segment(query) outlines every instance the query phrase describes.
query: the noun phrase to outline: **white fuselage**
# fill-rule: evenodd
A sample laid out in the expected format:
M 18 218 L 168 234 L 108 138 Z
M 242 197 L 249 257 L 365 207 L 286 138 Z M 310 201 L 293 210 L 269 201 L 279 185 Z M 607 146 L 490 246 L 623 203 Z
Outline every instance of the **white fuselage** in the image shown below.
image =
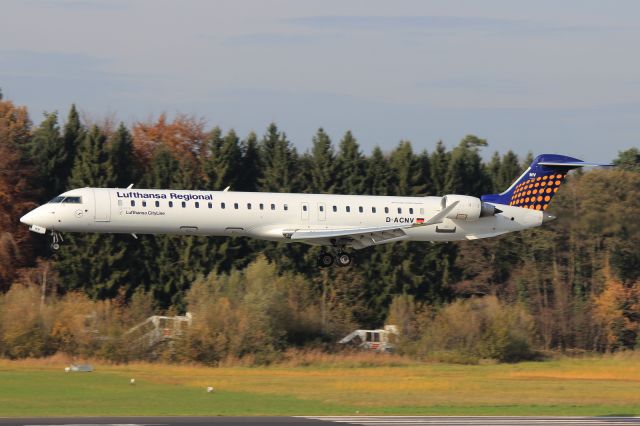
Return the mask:
M 171 190 L 84 188 L 67 191 L 61 196 L 80 197 L 72 202 L 48 202 L 24 216 L 21 220 L 39 232 L 78 232 L 205 235 L 210 236 L 244 236 L 268 240 L 289 241 L 292 233 L 305 230 L 311 231 L 386 228 L 396 225 L 404 226 L 402 240 L 425 241 L 449 241 L 484 238 L 538 226 L 543 222 L 543 212 L 498 204 L 501 213 L 473 220 L 444 219 L 438 224 L 419 226 L 419 221 L 427 221 L 442 210 L 441 197 L 414 197 L 314 194 Z M 301 242 L 321 245 L 330 244 L 329 240 L 315 239 Z M 409 223 L 417 226 L 406 227 Z

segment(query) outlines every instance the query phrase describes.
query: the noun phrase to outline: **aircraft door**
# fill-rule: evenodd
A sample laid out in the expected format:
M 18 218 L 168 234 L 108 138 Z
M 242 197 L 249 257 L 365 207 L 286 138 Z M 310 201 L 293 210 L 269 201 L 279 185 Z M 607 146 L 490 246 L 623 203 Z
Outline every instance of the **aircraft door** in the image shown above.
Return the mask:
M 309 217 L 309 204 L 305 202 L 304 202 L 302 203 L 301 204 L 301 217 L 302 221 L 307 221 L 308 223 Z
M 110 197 L 110 193 L 109 189 L 97 188 L 93 189 L 94 197 L 94 221 L 99 222 L 109 222 L 111 214 Z
M 325 221 L 326 219 L 326 212 L 325 203 L 318 203 L 318 220 L 321 221 Z

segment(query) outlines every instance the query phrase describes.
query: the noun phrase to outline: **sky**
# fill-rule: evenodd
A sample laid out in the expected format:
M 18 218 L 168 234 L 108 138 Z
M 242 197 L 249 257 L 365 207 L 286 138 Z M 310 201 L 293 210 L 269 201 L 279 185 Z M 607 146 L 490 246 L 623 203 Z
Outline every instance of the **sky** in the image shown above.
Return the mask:
M 205 118 L 210 127 L 232 128 L 245 137 L 251 130 L 262 136 L 270 122 L 276 122 L 300 151 L 308 150 L 315 131 L 322 126 L 336 143 L 347 130 L 352 130 L 366 154 L 376 145 L 388 152 L 401 140 L 410 140 L 416 151 L 432 151 L 439 139 L 452 148 L 468 133 L 489 140 L 483 155 L 511 150 L 519 154 L 561 153 L 590 161 L 611 161 L 620 151 L 640 145 L 640 1 L 506 1 L 248 0 L 181 0 L 0 0 L 0 86 L 6 99 L 28 107 L 35 123 L 41 120 L 44 112 L 59 111 L 64 118 L 72 102 L 86 115 L 97 120 L 112 114 L 127 124 L 151 119 L 161 114 L 187 113 Z

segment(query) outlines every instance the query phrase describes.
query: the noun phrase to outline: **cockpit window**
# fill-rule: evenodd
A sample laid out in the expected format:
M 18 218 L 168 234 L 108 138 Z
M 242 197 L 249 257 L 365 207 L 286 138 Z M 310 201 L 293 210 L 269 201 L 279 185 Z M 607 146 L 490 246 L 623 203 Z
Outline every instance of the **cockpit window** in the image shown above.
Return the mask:
M 80 204 L 81 202 L 81 197 L 77 196 L 68 196 L 64 198 L 63 203 L 67 203 Z
M 64 203 L 81 204 L 82 200 L 80 196 L 57 196 L 55 197 L 48 202 L 50 203 Z

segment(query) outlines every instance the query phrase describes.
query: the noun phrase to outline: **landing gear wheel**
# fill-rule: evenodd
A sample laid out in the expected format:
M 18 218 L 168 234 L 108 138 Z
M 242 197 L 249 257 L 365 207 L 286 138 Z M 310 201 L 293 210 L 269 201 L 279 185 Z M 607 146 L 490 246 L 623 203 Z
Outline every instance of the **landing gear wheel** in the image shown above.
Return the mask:
M 53 250 L 57 250 L 61 247 L 59 243 L 64 241 L 61 234 L 55 231 L 51 231 L 52 242 L 50 246 Z
M 318 257 L 318 265 L 321 267 L 328 267 L 332 265 L 334 261 L 334 259 L 332 255 L 328 253 L 321 253 Z
M 339 253 L 336 258 L 336 264 L 341 267 L 345 267 L 350 265 L 352 262 L 352 257 L 347 253 L 342 252 L 344 253 Z

